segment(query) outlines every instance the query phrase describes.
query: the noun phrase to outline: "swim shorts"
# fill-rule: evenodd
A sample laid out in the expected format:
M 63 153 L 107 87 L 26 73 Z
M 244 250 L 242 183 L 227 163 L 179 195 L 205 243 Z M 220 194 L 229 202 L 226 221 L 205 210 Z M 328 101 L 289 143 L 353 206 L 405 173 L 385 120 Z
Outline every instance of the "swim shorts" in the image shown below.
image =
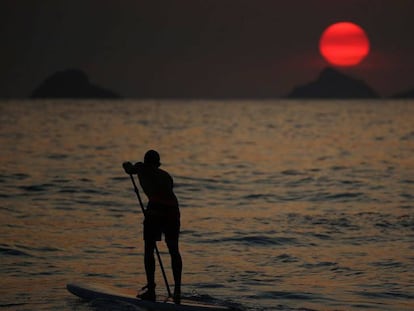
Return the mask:
M 144 230 L 143 232 L 144 236 L 144 240 L 161 241 L 162 234 L 164 234 L 165 241 L 174 240 L 178 240 L 180 231 L 180 215 L 178 209 L 173 211 L 165 212 L 159 211 L 152 213 L 148 211 L 145 218 L 144 223 Z

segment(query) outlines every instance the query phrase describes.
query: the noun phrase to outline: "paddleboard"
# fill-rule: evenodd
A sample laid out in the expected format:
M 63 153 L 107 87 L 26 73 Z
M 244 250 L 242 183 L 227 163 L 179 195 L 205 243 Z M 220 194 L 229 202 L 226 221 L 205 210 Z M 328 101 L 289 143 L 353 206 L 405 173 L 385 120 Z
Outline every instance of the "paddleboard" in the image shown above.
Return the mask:
M 113 301 L 126 302 L 149 310 L 168 311 L 228 311 L 233 309 L 226 306 L 204 303 L 187 299 L 182 299 L 180 304 L 176 304 L 171 301 L 160 301 L 152 302 L 136 298 L 134 294 L 127 293 L 121 289 L 92 284 L 79 284 L 72 283 L 67 285 L 67 290 L 73 294 L 87 301 L 98 299 L 107 299 Z

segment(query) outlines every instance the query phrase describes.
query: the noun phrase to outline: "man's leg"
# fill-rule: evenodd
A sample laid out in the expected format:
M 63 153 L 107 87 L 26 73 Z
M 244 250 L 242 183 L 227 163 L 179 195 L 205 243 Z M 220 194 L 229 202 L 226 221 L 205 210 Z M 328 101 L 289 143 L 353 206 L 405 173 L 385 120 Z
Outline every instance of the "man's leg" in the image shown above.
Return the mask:
M 145 241 L 145 246 L 144 261 L 146 273 L 147 281 L 147 285 L 150 286 L 150 284 L 153 288 L 155 284 L 154 278 L 155 280 L 155 260 L 154 255 L 155 245 L 156 241 Z
M 155 301 L 156 296 L 155 295 L 155 262 L 154 253 L 156 242 L 157 241 L 149 240 L 145 240 L 145 247 L 144 260 L 147 282 L 147 291 L 140 295 L 139 296 L 140 299 Z
M 166 241 L 171 257 L 171 264 L 173 272 L 174 280 L 175 284 L 174 295 L 174 300 L 176 303 L 180 303 L 181 287 L 182 263 L 182 259 L 179 250 L 178 238 L 177 240 L 170 240 Z

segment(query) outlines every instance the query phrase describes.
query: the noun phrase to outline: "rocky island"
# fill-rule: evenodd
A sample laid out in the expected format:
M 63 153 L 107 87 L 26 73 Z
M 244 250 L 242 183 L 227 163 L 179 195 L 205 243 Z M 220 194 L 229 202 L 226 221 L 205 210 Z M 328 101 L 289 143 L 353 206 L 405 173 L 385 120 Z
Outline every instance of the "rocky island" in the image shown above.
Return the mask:
M 316 80 L 301 86 L 296 87 L 288 94 L 288 98 L 321 98 L 319 99 L 328 98 L 346 99 L 359 98 L 377 98 L 379 97 L 377 93 L 363 81 L 348 76 L 332 68 L 329 67 L 324 69 Z
M 112 91 L 96 85 L 90 82 L 88 76 L 83 71 L 76 69 L 69 69 L 71 70 L 58 71 L 44 80 L 31 94 L 31 98 L 74 98 L 78 99 L 91 98 L 120 98 L 120 95 Z

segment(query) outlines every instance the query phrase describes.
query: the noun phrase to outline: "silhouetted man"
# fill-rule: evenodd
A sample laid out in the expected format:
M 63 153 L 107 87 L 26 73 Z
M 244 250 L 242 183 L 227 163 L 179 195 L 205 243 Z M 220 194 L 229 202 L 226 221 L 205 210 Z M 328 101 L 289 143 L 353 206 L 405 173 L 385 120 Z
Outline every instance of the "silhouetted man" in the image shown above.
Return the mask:
M 123 168 L 127 174 L 137 174 L 141 185 L 148 198 L 148 204 L 145 212 L 144 229 L 145 252 L 144 259 L 147 281 L 146 287 L 147 291 L 136 296 L 145 300 L 155 301 L 156 297 L 154 276 L 155 272 L 155 263 L 154 252 L 156 245 L 156 241 L 160 241 L 163 232 L 171 257 L 171 262 L 175 284 L 174 293 L 174 303 L 180 303 L 181 287 L 182 261 L 179 250 L 180 214 L 177 198 L 173 191 L 173 179 L 167 172 L 159 168 L 161 166 L 159 153 L 153 150 L 148 150 L 144 157 L 144 163 L 140 162 L 133 165 L 129 162 L 123 163 Z

